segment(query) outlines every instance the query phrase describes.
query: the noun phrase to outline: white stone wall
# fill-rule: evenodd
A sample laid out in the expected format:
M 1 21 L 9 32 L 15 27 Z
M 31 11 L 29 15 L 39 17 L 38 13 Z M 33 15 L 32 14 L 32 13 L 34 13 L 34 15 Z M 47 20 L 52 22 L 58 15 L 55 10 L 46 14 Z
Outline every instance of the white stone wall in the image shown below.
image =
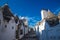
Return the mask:
M 22 25 L 20 29 L 21 30 L 23 30 L 23 34 L 21 35 L 19 31 L 19 39 L 23 38 L 24 36 L 24 26 Z
M 3 24 L 3 16 L 1 8 L 0 11 L 0 33 L 4 25 Z
M 28 27 L 25 27 L 25 30 L 23 24 L 20 29 L 21 30 L 23 30 L 23 34 L 21 34 L 23 35 L 19 34 L 19 39 L 23 38 L 24 36 L 24 35 L 28 34 Z M 20 33 L 20 32 L 19 31 L 19 33 Z
M 39 33 L 40 37 L 39 35 L 39 40 L 43 40 L 43 37 L 42 39 L 43 35 L 43 32 L 41 31 L 45 30 L 45 23 L 46 23 L 44 19 L 43 21 L 39 26 Z
M 28 34 L 28 27 L 25 27 L 25 34 Z
M 0 33 L 0 40 L 15 40 L 16 33 L 15 35 L 16 29 L 16 25 L 14 20 L 10 20 L 9 23 L 5 22 L 4 22 L 3 26 L 4 24 L 2 31 Z M 7 27 L 4 26 L 7 25 Z M 12 29 L 12 27 L 13 27 L 13 28 Z
M 3 22 L 3 16 L 1 8 L 0 10 L 0 40 L 1 40 L 2 36 L 1 33 L 2 35 L 3 29 L 3 25 L 4 27 Z
M 38 33 L 39 29 L 38 31 L 38 25 L 35 26 L 36 30 L 36 35 L 40 35 Z

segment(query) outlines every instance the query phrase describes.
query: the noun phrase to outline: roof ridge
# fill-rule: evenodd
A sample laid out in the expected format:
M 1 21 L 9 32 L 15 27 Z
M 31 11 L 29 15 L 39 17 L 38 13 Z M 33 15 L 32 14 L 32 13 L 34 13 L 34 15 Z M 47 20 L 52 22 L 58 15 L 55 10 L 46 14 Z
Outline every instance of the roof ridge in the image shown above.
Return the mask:
M 57 15 L 54 15 L 49 9 L 48 11 L 48 18 L 55 17 Z

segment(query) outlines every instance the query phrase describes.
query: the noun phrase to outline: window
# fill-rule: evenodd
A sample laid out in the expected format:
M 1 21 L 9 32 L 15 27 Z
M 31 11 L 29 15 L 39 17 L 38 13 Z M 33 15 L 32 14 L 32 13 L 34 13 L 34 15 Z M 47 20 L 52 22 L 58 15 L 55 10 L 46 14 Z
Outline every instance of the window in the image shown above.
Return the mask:
M 5 28 L 7 28 L 7 25 L 5 25 Z
M 24 34 L 23 33 L 23 30 L 20 30 L 20 35 Z
M 13 25 L 12 28 L 13 29 L 14 29 Z

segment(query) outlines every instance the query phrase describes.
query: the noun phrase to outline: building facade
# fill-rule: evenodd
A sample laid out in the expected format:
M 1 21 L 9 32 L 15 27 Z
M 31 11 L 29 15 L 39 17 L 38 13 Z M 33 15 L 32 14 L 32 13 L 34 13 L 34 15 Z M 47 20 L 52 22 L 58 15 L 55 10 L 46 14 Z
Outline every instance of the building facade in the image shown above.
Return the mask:
M 39 40 L 60 40 L 60 21 L 59 23 L 60 18 L 59 20 L 60 17 L 53 14 L 48 10 L 49 11 L 43 10 L 41 12 L 42 16 L 42 20 L 39 22 L 38 23 L 37 27 L 36 25 L 36 30 L 37 32 L 36 33 L 38 34 Z
M 0 40 L 15 40 L 16 38 L 15 39 L 16 34 L 15 33 L 16 29 L 16 25 L 15 20 L 13 15 L 9 9 L 8 5 L 5 4 L 4 6 L 0 8 Z
M 24 31 L 25 29 L 24 33 L 25 35 L 28 34 L 28 22 L 26 18 L 24 18 L 22 19 L 24 24 L 23 23 L 24 27 Z
M 19 24 L 18 22 L 16 33 L 16 37 L 18 40 L 23 38 L 27 33 L 28 35 L 28 26 L 26 25 L 28 25 L 26 21 L 26 19 L 22 18 L 24 19 L 19 19 Z
M 19 17 L 18 16 L 14 16 L 9 7 L 8 8 L 8 4 L 3 5 L 5 6 L 0 7 L 0 40 L 18 40 L 22 38 L 27 34 L 28 34 L 28 23 L 27 19 L 23 18 L 24 19 L 19 19 Z

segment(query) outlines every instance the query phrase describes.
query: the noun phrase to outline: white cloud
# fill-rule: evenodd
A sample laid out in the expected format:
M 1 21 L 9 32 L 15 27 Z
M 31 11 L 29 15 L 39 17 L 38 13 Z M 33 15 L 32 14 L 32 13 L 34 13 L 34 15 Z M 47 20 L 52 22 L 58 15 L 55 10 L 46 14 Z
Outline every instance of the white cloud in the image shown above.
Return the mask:
M 24 18 L 28 20 L 30 26 L 36 25 L 35 24 L 38 20 L 40 18 L 36 17 L 32 17 L 24 16 L 26 17 L 19 16 L 20 19 L 23 19 Z

